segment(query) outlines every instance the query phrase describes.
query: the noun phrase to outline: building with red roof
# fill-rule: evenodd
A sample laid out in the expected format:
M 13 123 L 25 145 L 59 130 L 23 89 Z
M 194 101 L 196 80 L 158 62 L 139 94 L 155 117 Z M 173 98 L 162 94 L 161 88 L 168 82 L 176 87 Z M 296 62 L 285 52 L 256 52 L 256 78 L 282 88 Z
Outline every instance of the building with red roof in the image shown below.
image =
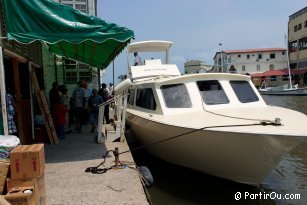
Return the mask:
M 251 49 L 229 50 L 225 50 L 221 52 L 216 52 L 214 59 L 214 63 L 215 65 L 213 69 L 216 72 L 228 72 L 242 74 L 250 73 L 248 74 L 261 73 L 271 70 L 278 70 L 282 69 L 287 68 L 286 48 L 257 48 L 255 49 Z M 220 57 L 222 52 L 222 58 Z

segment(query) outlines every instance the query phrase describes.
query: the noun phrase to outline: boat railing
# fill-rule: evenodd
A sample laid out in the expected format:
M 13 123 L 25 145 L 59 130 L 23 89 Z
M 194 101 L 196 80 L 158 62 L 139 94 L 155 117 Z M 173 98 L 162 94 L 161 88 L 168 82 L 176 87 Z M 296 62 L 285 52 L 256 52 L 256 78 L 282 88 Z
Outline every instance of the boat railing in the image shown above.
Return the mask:
M 120 138 L 120 141 L 124 141 L 124 135 L 125 121 L 127 102 L 128 97 L 128 93 L 129 92 L 125 91 L 123 93 L 116 96 L 99 105 L 98 125 L 97 128 L 98 135 L 97 139 L 97 143 L 103 143 L 107 141 L 114 141 Z M 110 114 L 111 112 L 113 118 L 112 122 L 108 125 L 104 120 L 105 105 L 109 105 L 111 109 L 110 110 Z M 113 126 L 114 130 L 110 130 Z

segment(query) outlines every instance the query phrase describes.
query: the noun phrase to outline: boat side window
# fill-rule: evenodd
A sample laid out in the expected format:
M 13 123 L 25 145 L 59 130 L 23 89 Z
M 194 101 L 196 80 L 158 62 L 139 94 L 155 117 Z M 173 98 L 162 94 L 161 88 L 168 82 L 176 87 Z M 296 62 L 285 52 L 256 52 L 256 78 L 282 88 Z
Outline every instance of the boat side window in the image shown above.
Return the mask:
M 133 105 L 134 103 L 135 90 L 134 89 L 130 89 L 132 90 L 129 90 L 128 100 L 128 104 Z
M 166 107 L 171 108 L 188 108 L 192 107 L 192 104 L 187 90 L 185 85 L 183 84 L 173 84 L 169 85 L 165 85 L 161 86 L 161 90 L 163 95 L 166 106 Z
M 246 103 L 259 101 L 259 99 L 248 81 L 230 81 L 230 84 L 236 95 L 239 101 L 243 103 Z
M 156 108 L 156 103 L 153 92 L 151 88 L 147 88 L 143 89 L 139 89 L 137 90 L 136 99 L 136 106 L 138 106 L 146 109 L 155 110 Z
M 207 81 L 197 81 L 197 85 L 199 89 L 204 103 L 208 105 L 225 104 L 229 103 L 229 101 L 219 81 L 215 80 L 209 80 Z

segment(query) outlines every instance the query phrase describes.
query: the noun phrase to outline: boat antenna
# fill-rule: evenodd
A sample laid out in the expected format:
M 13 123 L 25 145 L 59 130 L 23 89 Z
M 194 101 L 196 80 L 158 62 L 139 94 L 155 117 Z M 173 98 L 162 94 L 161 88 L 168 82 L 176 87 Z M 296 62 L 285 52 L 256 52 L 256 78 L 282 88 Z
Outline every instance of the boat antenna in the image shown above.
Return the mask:
M 287 36 L 285 33 L 285 40 L 286 48 L 286 52 L 287 66 L 288 70 L 289 84 L 290 89 L 292 89 L 292 81 L 291 77 L 292 79 L 291 74 L 289 61 L 289 57 L 288 44 Z

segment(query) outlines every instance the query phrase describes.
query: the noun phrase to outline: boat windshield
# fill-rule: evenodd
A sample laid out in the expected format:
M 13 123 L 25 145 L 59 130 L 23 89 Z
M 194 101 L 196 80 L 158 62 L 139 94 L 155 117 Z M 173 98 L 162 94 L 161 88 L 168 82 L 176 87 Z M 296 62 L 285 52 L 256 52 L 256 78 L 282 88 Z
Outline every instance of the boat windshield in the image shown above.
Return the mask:
M 229 100 L 226 95 L 219 81 L 215 80 L 209 80 L 205 81 L 197 81 L 197 84 L 202 97 L 204 103 L 208 105 L 225 104 L 229 103 Z
M 187 90 L 185 85 L 183 84 L 172 84 L 170 85 L 165 85 L 161 86 L 161 90 L 163 95 L 166 107 L 171 108 L 188 108 L 192 107 L 192 104 Z
M 259 101 L 259 99 L 248 81 L 230 81 L 230 84 L 236 95 L 239 101 L 243 103 L 246 103 Z

